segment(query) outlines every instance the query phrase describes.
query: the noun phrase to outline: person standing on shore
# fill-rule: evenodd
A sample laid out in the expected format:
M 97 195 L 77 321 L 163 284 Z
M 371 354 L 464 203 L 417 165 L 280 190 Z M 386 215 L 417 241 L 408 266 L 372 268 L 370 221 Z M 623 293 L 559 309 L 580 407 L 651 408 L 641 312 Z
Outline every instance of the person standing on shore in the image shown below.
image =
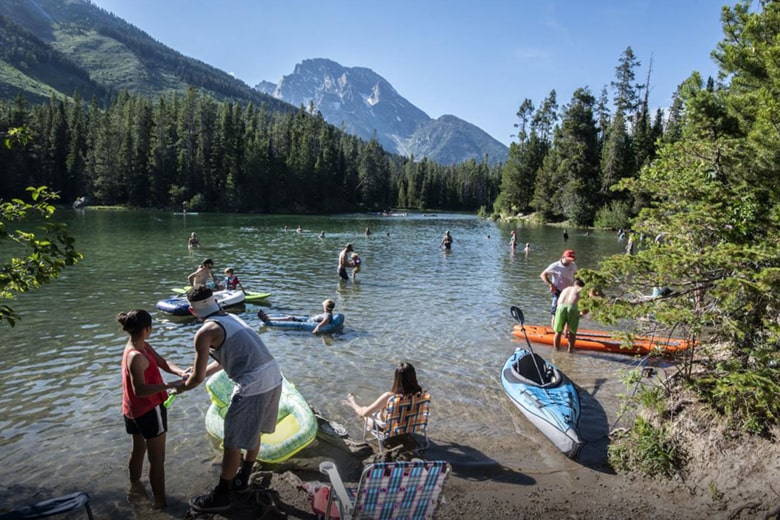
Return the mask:
M 575 254 L 574 250 L 569 249 L 564 251 L 560 259 L 550 265 L 540 274 L 540 278 L 548 287 L 552 295 L 551 308 L 551 326 L 553 326 L 554 322 L 558 299 L 562 290 L 572 285 L 578 268 L 575 262 Z
M 338 274 L 341 279 L 345 281 L 349 280 L 349 276 L 347 272 L 347 268 L 355 267 L 354 263 L 351 260 L 350 256 L 353 251 L 353 247 L 351 243 L 347 243 L 344 248 L 339 254 L 337 270 Z
M 260 449 L 261 434 L 275 431 L 282 386 L 282 375 L 278 364 L 255 330 L 237 316 L 223 311 L 210 288 L 199 286 L 190 290 L 187 295 L 191 312 L 204 323 L 194 335 L 195 356 L 192 373 L 177 392 L 190 390 L 198 386 L 209 376 L 223 369 L 236 387 L 224 420 L 223 453 L 219 483 L 211 492 L 194 498 L 190 502 L 190 506 L 198 512 L 211 513 L 229 510 L 231 503 L 231 490 L 240 493 L 247 489 L 249 476 Z M 215 359 L 210 364 L 209 357 Z M 245 453 L 242 460 L 242 449 Z
M 123 394 L 122 407 L 126 432 L 132 436 L 132 448 L 128 463 L 131 486 L 139 486 L 143 468 L 144 457 L 148 454 L 149 466 L 148 474 L 154 498 L 153 509 L 166 508 L 165 475 L 164 468 L 167 425 L 167 410 L 163 404 L 167 398 L 167 389 L 179 387 L 185 383 L 181 378 L 185 377 L 186 372 L 157 353 L 147 341 L 152 332 L 152 317 L 146 310 L 136 309 L 119 313 L 116 318 L 129 337 L 124 349 L 121 366 Z M 172 383 L 164 383 L 160 369 L 180 377 Z

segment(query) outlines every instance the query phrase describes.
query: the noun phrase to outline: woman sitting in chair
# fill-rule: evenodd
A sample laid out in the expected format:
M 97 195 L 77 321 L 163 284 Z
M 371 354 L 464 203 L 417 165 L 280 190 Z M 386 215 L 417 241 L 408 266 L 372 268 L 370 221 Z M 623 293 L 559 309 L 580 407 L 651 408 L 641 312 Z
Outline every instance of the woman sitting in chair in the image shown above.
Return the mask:
M 422 392 L 422 388 L 417 381 L 415 368 L 410 363 L 402 362 L 396 367 L 392 390 L 381 395 L 371 404 L 367 406 L 361 406 L 356 403 L 354 395 L 350 392 L 347 397 L 343 402 L 351 407 L 358 415 L 366 420 L 366 428 L 370 430 L 375 429 L 384 430 L 386 419 L 386 409 L 389 402 L 394 396 L 399 395 L 405 396 L 414 395 Z

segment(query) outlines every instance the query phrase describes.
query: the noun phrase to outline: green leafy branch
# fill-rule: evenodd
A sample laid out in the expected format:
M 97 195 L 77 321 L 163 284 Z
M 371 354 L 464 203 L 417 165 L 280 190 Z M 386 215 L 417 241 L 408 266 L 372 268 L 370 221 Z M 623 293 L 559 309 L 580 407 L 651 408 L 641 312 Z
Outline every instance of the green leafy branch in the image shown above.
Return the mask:
M 0 203 L 0 241 L 3 251 L 10 251 L 11 256 L 0 265 L 0 300 L 11 300 L 21 293 L 36 289 L 56 278 L 65 267 L 76 264 L 83 256 L 75 249 L 75 242 L 68 232 L 64 224 L 50 221 L 56 211 L 53 202 L 59 197 L 45 186 L 26 188 L 32 202 L 14 199 Z M 11 306 L 5 303 L 0 303 L 0 322 L 6 322 L 12 327 L 20 317 Z M 32 228 L 38 230 L 38 234 L 21 227 L 26 224 L 30 224 Z

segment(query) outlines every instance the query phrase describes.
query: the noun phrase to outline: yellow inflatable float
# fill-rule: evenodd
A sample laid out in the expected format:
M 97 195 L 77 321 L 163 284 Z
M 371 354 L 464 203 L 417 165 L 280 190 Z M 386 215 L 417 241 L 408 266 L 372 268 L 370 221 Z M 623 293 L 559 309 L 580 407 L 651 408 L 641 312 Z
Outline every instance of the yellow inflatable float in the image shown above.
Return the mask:
M 279 463 L 288 459 L 310 444 L 317 437 L 318 425 L 315 415 L 304 398 L 292 383 L 284 377 L 275 433 L 263 434 L 261 438 L 261 446 L 256 460 L 267 463 Z M 205 419 L 207 432 L 221 441 L 224 437 L 224 418 L 235 386 L 222 369 L 210 377 L 205 384 L 211 400 Z

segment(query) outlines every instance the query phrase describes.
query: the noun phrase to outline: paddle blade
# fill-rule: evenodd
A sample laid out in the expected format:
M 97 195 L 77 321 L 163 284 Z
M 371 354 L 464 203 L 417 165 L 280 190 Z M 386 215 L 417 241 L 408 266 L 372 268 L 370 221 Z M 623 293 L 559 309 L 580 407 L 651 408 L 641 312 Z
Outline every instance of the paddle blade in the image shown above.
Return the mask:
M 511 306 L 510 309 L 511 314 L 514 318 L 516 320 L 522 325 L 524 324 L 524 316 L 522 311 L 519 307 L 515 306 Z
M 510 309 L 511 315 L 519 322 L 521 326 L 521 330 L 526 341 L 529 351 L 533 354 L 533 349 L 532 347 L 524 326 L 524 316 L 522 311 L 519 307 L 515 306 L 511 306 Z

